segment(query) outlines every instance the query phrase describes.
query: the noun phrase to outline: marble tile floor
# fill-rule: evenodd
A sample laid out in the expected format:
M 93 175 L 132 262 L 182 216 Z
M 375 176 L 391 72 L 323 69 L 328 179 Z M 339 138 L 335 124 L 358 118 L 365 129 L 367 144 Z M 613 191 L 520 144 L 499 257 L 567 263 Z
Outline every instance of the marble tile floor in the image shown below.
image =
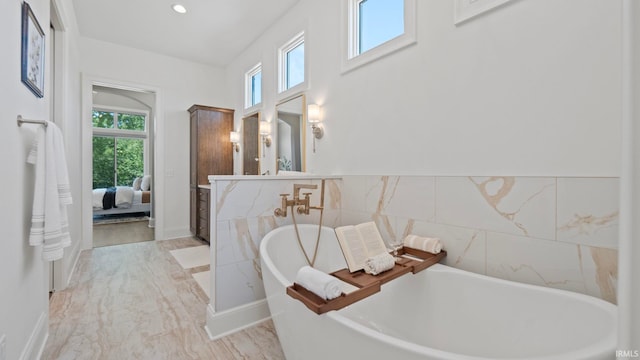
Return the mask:
M 69 287 L 62 291 L 54 293 L 50 300 L 49 337 L 41 359 L 154 359 L 217 359 L 221 360 L 250 359 L 280 360 L 284 358 L 272 321 L 267 321 L 214 341 L 209 340 L 204 327 L 208 298 L 192 276 L 196 272 L 206 271 L 208 265 L 190 269 L 183 269 L 168 251 L 176 249 L 204 245 L 201 241 L 191 238 L 173 240 L 145 242 L 97 248 L 82 252 Z

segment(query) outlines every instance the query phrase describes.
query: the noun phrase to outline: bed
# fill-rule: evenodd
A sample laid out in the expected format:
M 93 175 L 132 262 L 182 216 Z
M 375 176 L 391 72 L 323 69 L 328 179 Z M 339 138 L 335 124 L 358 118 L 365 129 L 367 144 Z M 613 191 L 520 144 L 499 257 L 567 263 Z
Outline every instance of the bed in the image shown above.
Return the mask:
M 106 215 L 136 213 L 147 213 L 151 211 L 150 200 L 151 202 L 150 178 L 144 177 L 135 179 L 131 187 L 121 186 L 106 188 L 101 188 L 93 189 L 92 199 L 93 211 L 93 215 Z

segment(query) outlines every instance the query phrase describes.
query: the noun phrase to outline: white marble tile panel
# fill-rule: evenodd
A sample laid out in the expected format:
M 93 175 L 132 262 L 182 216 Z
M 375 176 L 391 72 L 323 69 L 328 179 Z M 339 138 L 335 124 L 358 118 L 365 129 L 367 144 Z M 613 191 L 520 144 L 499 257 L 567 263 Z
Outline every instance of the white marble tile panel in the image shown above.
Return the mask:
M 486 236 L 485 231 L 448 225 L 401 219 L 396 220 L 403 232 L 397 236 L 405 237 L 409 234 L 439 238 L 443 244 L 443 249 L 447 251 L 447 256 L 443 259 L 442 263 L 446 265 L 480 274 L 486 274 Z
M 229 264 L 235 262 L 235 258 L 232 238 L 230 232 L 230 221 L 227 220 L 223 221 L 218 221 L 216 227 L 216 237 L 215 241 L 216 251 L 216 266 L 219 266 Z
M 344 176 L 342 180 L 342 209 L 345 210 L 357 212 L 366 212 L 366 203 L 367 185 L 371 176 Z
M 618 244 L 619 206 L 619 178 L 558 178 L 557 193 L 557 240 L 574 243 L 609 248 L 617 248 Z
M 222 266 L 230 264 L 259 258 L 259 247 L 261 239 L 270 231 L 278 227 L 275 216 L 266 216 L 254 218 L 239 218 L 228 221 L 223 221 L 218 223 L 228 223 L 228 232 L 223 232 L 218 234 L 218 243 L 217 247 L 218 253 L 217 262 L 217 266 Z
M 367 184 L 366 201 L 366 210 L 367 212 L 426 221 L 433 221 L 435 216 L 435 178 L 431 177 L 409 176 L 385 176 L 375 177 L 373 176 L 368 178 Z
M 215 274 L 216 280 L 216 289 L 215 293 L 216 301 L 216 311 L 222 311 L 265 298 L 265 296 L 259 259 L 255 259 L 218 267 Z
M 487 275 L 519 282 L 573 291 L 583 293 L 588 293 L 588 282 L 582 269 L 582 262 L 584 258 L 580 246 L 559 242 L 498 233 L 487 232 Z
M 343 185 L 344 186 L 342 179 L 327 179 L 325 182 L 325 197 L 324 206 L 325 210 L 340 210 L 342 207 Z M 322 182 L 317 182 L 320 187 Z M 312 205 L 317 205 L 314 201 Z
M 614 249 L 585 246 L 580 246 L 581 260 L 587 290 L 587 294 L 598 297 L 615 304 L 617 303 L 618 261 L 618 251 Z
M 274 209 L 280 202 L 280 193 L 292 193 L 293 181 L 289 180 L 284 181 L 222 181 L 216 183 L 217 191 L 217 197 L 216 201 L 217 209 L 217 220 L 227 220 L 240 217 L 254 217 L 266 215 L 267 213 L 272 214 Z
M 436 222 L 446 224 L 504 233 L 555 240 L 555 234 L 556 182 L 554 178 L 514 177 L 438 177 L 436 181 Z
M 360 224 L 361 223 L 371 221 L 373 220 L 372 215 L 374 214 L 367 213 L 362 211 L 358 211 L 342 210 L 341 215 L 341 222 L 339 226 L 352 225 Z

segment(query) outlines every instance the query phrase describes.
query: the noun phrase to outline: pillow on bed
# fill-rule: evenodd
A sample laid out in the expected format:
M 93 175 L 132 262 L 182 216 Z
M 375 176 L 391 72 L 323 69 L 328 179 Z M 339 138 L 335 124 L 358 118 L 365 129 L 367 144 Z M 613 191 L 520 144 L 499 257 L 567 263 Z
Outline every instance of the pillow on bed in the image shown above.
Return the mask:
M 145 175 L 142 179 L 140 187 L 142 191 L 149 191 L 151 186 L 151 176 L 149 175 Z
M 134 191 L 138 191 L 141 190 L 142 177 L 136 177 L 133 182 L 132 185 L 132 187 Z

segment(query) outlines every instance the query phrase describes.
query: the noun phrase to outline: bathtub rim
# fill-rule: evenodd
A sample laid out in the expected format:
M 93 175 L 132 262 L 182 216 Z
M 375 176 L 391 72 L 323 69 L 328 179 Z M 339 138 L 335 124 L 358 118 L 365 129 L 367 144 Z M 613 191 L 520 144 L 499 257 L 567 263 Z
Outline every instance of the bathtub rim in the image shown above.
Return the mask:
M 343 314 L 338 310 L 333 310 L 317 316 L 325 316 L 366 336 L 390 346 L 421 355 L 445 359 L 449 359 L 452 355 L 461 360 L 486 360 L 493 359 L 456 353 L 424 346 L 385 334 L 358 323 Z M 578 293 L 567 290 L 552 288 L 502 279 L 459 269 L 441 264 L 436 264 L 423 271 L 436 272 L 449 272 L 471 277 L 483 281 L 488 281 L 511 286 L 518 288 L 532 289 L 555 295 L 566 296 L 582 302 L 590 303 L 610 315 L 613 323 L 613 329 L 617 329 L 617 306 L 606 301 L 586 294 Z M 527 360 L 562 360 L 570 358 L 588 358 L 589 356 L 610 355 L 605 349 L 608 342 L 616 343 L 617 335 L 615 331 L 595 342 L 591 343 L 587 347 L 556 354 L 547 355 L 536 357 L 526 357 Z M 268 252 L 267 247 L 271 239 L 283 232 L 293 229 L 295 225 L 285 225 L 270 231 L 262 240 L 260 246 L 260 256 L 265 266 L 267 266 L 271 275 L 285 288 L 293 284 L 277 269 Z M 318 224 L 298 224 L 299 228 L 317 228 Z M 335 230 L 327 226 L 322 226 L 322 232 Z M 300 303 L 305 311 L 309 311 L 304 305 Z M 289 300 L 298 301 L 292 298 Z

